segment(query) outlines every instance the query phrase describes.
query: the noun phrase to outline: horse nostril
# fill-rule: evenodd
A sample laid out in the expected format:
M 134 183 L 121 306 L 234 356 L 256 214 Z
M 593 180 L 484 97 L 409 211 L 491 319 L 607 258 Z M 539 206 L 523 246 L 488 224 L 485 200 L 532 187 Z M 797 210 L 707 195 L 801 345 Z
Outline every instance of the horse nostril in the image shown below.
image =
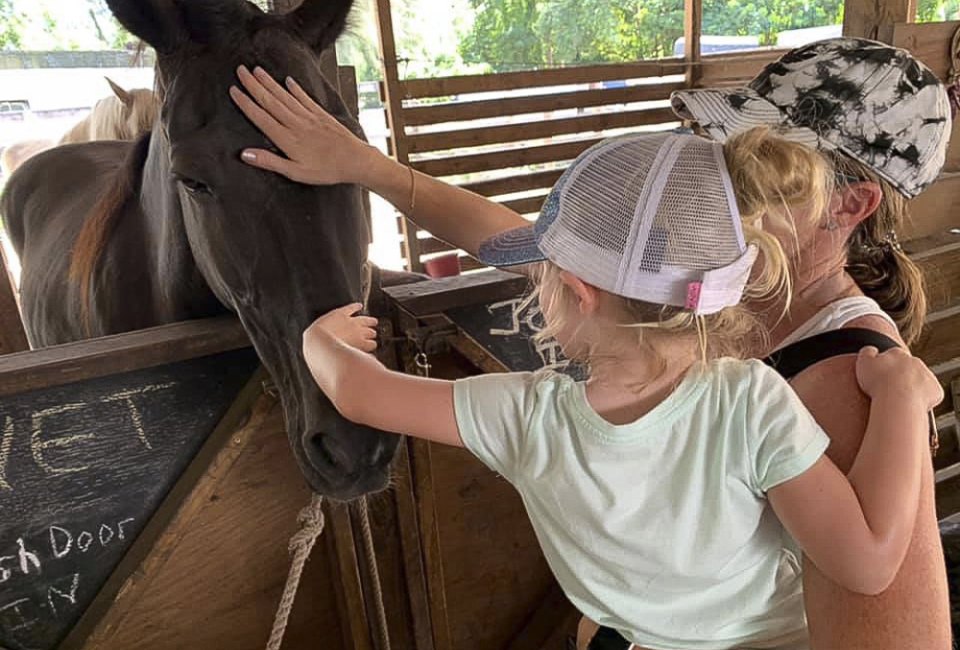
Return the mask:
M 336 468 L 340 467 L 341 463 L 338 459 L 336 454 L 330 445 L 330 439 L 328 435 L 319 434 L 315 434 L 317 442 L 315 446 L 322 461 L 331 467 Z

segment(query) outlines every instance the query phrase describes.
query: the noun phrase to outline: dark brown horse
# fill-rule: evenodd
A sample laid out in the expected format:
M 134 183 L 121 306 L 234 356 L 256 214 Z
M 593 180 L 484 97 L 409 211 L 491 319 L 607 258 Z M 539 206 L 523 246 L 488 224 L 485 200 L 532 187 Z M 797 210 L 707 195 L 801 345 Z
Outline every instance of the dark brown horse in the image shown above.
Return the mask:
M 231 311 L 236 312 L 280 390 L 293 450 L 312 488 L 331 497 L 349 498 L 384 487 L 398 438 L 344 421 L 317 389 L 300 355 L 301 335 L 306 326 L 326 310 L 361 299 L 367 236 L 360 191 L 356 186 L 307 187 L 249 167 L 238 159 L 243 147 L 270 145 L 230 102 L 228 91 L 238 66 L 260 64 L 277 77 L 294 76 L 330 112 L 354 131 L 360 132 L 337 93 L 320 73 L 319 54 L 342 32 L 353 0 L 307 0 L 290 15 L 269 15 L 244 0 L 108 0 L 121 24 L 157 49 L 162 118 L 151 134 L 134 143 L 105 142 L 66 146 L 40 154 L 26 163 L 12 178 L 0 203 L 3 220 L 23 263 L 22 296 L 24 315 L 32 345 L 44 346 Z

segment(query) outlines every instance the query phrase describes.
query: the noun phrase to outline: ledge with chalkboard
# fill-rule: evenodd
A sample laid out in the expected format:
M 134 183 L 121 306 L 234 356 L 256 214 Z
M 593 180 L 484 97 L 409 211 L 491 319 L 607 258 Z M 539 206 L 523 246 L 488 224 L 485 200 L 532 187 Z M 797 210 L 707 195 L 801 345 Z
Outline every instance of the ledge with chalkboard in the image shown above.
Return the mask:
M 260 364 L 237 320 L 223 318 L 182 323 L 126 334 L 0 357 L 0 646 L 9 650 L 56 648 L 83 617 L 86 628 L 92 625 L 151 546 L 149 528 L 157 535 L 165 525 L 157 517 L 167 496 L 187 490 L 184 483 L 211 435 L 219 427 Z M 71 636 L 79 646 L 83 635 L 75 630 Z M 167 517 L 178 506 L 167 507 Z
M 438 317 L 454 326 L 457 332 L 448 334 L 447 342 L 478 368 L 487 372 L 534 370 L 547 367 L 565 367 L 558 343 L 552 342 L 537 343 L 532 336 L 541 329 L 538 311 L 524 299 L 530 284 L 525 276 L 498 270 L 489 270 L 476 273 L 383 289 L 396 307 L 399 318 L 398 329 L 409 330 L 419 323 L 435 321 Z

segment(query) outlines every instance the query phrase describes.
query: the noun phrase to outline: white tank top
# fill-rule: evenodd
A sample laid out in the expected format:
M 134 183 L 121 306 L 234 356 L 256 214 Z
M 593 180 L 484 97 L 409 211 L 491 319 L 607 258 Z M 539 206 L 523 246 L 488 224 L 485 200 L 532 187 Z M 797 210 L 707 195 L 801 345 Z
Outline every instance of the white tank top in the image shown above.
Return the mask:
M 896 324 L 889 315 L 885 313 L 873 299 L 865 296 L 854 296 L 835 301 L 822 309 L 783 340 L 776 349 L 779 350 L 799 341 L 826 332 L 840 329 L 853 320 L 867 316 L 878 316 L 886 320 L 896 330 Z

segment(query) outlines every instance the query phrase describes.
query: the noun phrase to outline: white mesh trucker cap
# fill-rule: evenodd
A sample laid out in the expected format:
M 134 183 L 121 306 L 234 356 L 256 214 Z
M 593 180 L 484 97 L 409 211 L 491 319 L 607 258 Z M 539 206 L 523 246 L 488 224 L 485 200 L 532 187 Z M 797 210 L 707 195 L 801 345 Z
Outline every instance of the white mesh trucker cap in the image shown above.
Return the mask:
M 553 188 L 534 224 L 502 233 L 482 243 L 478 259 L 491 266 L 510 266 L 548 260 L 596 287 L 632 299 L 685 308 L 706 316 L 739 303 L 757 253 L 756 247 L 745 244 L 740 217 L 721 144 L 697 136 L 668 132 L 617 137 L 598 144 L 578 156 Z

